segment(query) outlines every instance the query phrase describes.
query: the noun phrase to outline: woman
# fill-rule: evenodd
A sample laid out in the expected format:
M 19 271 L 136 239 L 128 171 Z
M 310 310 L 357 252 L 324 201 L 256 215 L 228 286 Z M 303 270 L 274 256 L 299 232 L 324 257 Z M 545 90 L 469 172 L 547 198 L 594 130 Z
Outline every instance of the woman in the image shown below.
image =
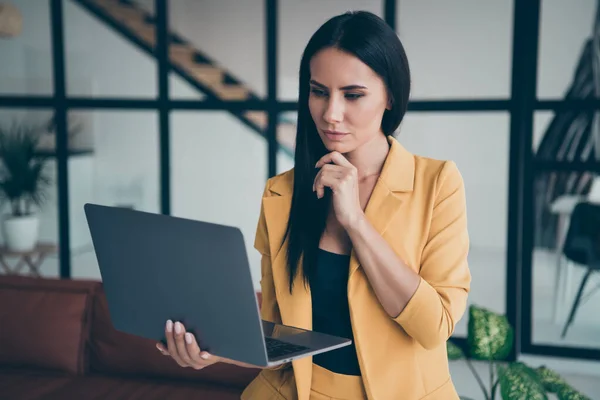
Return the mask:
M 267 181 L 254 245 L 262 253 L 262 317 L 266 320 L 351 338 L 354 345 L 263 371 L 243 392 L 242 399 L 415 399 L 441 400 L 458 399 L 449 371 L 445 344 L 465 310 L 471 278 L 467 263 L 469 243 L 463 180 L 454 163 L 411 155 L 392 135 L 405 115 L 410 91 L 410 74 L 405 52 L 397 36 L 381 18 L 366 12 L 351 12 L 331 18 L 311 37 L 301 60 L 298 123 L 294 168 Z M 168 350 L 159 345 L 159 350 L 173 357 L 180 365 L 202 368 L 220 361 L 253 367 L 200 352 L 194 338 L 180 323 L 166 323 Z

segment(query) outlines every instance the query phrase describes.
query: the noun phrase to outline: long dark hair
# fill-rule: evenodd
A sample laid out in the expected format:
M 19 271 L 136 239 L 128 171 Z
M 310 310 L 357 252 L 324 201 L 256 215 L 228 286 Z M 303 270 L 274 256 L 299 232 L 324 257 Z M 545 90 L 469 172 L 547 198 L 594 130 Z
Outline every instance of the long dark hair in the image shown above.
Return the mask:
M 317 131 L 308 107 L 310 72 L 310 61 L 315 54 L 324 48 L 336 48 L 355 56 L 372 69 L 384 82 L 391 105 L 391 110 L 386 110 L 382 118 L 381 129 L 386 136 L 393 134 L 401 122 L 406 111 L 410 90 L 410 75 L 408 61 L 403 47 L 396 33 L 379 17 L 369 12 L 359 11 L 345 13 L 334 17 L 326 22 L 313 34 L 304 51 L 301 61 L 299 75 L 299 104 L 295 156 L 293 196 L 287 230 L 288 239 L 287 262 L 289 273 L 290 293 L 293 289 L 293 283 L 301 258 L 304 283 L 310 285 L 319 244 L 325 226 L 330 204 L 330 191 L 325 191 L 325 197 L 319 201 L 311 188 L 317 172 L 315 164 L 327 151 Z

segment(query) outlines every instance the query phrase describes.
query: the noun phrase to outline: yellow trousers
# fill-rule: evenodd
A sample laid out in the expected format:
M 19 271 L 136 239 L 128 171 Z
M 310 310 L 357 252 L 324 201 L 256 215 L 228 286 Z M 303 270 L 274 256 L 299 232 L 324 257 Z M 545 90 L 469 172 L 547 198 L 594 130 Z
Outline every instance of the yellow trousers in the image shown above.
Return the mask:
M 332 372 L 313 363 L 311 391 L 310 400 L 366 400 L 367 396 L 360 376 L 354 376 L 338 374 Z M 293 370 L 291 368 L 283 370 L 264 370 L 245 390 L 241 398 L 243 400 L 297 400 L 297 393 Z

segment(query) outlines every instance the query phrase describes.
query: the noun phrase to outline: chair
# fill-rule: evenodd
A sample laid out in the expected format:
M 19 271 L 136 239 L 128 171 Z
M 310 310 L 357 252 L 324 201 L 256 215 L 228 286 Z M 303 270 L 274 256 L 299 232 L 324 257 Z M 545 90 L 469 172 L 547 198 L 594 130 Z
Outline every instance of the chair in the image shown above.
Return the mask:
M 590 189 L 587 195 L 569 194 L 562 195 L 555 199 L 550 206 L 551 213 L 557 216 L 556 241 L 556 267 L 554 279 L 554 288 L 555 296 L 554 300 L 553 319 L 555 323 L 559 321 L 559 316 L 562 303 L 566 299 L 570 297 L 572 269 L 571 263 L 563 263 L 563 252 L 564 242 L 569 224 L 571 215 L 575 207 L 579 202 L 584 201 L 600 204 L 600 176 L 595 176 L 591 184 Z
M 570 219 L 570 225 L 564 242 L 563 253 L 566 258 L 577 265 L 585 266 L 587 270 L 581 282 L 567 321 L 563 329 L 561 337 L 564 338 L 570 325 L 572 324 L 574 317 L 582 299 L 582 295 L 588 280 L 591 274 L 596 271 L 600 271 L 600 204 L 595 204 L 585 201 L 577 204 L 574 209 Z

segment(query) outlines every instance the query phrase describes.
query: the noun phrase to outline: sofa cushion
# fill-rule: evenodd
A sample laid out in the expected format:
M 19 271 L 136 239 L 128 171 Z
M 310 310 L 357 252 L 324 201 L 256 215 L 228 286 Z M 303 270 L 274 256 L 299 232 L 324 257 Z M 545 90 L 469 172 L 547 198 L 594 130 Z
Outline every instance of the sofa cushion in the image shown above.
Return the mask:
M 121 399 L 126 400 L 130 399 L 159 400 L 167 399 L 172 400 L 186 400 L 190 399 L 207 400 L 240 400 L 242 389 L 221 387 L 202 383 L 182 382 L 171 382 L 159 379 L 137 379 L 95 375 L 76 377 L 65 385 L 61 386 L 54 391 L 45 395 L 44 400 L 84 399 L 89 400 Z
M 110 320 L 108 305 L 102 287 L 97 293 L 94 301 L 92 331 L 90 346 L 90 370 L 96 372 L 144 377 L 162 377 L 206 382 L 240 388 L 247 386 L 253 378 L 257 376 L 259 370 L 244 368 L 228 364 L 217 364 L 199 371 L 189 368 L 182 368 L 170 357 L 162 355 L 155 347 L 155 341 L 118 331 L 113 326 Z
M 0 332 L 0 365 L 6 367 L 23 367 L 42 368 L 82 375 L 86 370 L 85 345 L 89 335 L 90 315 L 93 293 L 99 286 L 98 282 L 64 280 L 48 278 L 32 278 L 20 276 L 0 276 L 0 324 L 3 328 Z
M 19 369 L 0 369 L 0 399 L 7 399 L 37 400 L 67 384 L 74 376 L 69 374 L 50 371 L 31 370 Z

